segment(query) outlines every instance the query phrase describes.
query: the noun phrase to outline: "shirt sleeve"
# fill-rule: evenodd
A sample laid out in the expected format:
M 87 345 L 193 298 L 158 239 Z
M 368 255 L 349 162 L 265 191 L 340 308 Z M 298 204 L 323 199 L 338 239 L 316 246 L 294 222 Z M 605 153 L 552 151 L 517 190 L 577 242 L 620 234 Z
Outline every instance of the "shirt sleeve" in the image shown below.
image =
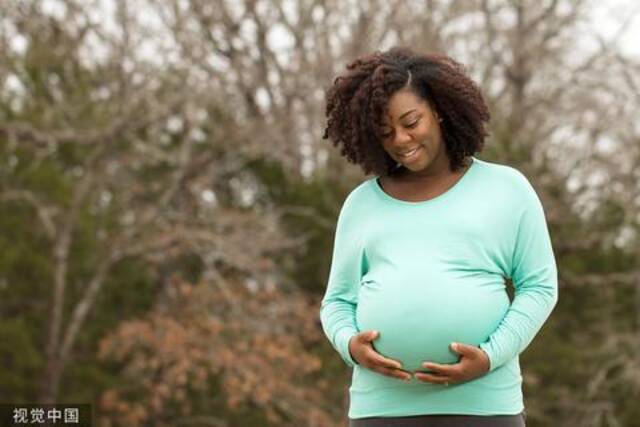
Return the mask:
M 518 172 L 523 184 L 518 199 L 524 199 L 520 208 L 514 211 L 520 216 L 517 225 L 516 238 L 511 263 L 511 276 L 515 290 L 515 296 L 506 314 L 494 332 L 489 336 L 487 341 L 478 346 L 488 354 L 491 372 L 518 355 L 528 346 L 549 316 L 558 301 L 558 290 L 557 269 L 542 204 L 535 191 L 525 176 Z
M 320 316 L 323 329 L 326 336 L 348 366 L 353 367 L 358 363 L 352 358 L 348 346 L 350 338 L 359 332 L 356 323 L 356 311 L 358 292 L 364 266 L 364 254 L 361 236 L 362 227 L 361 218 L 358 217 L 352 194 L 345 201 L 341 209 L 337 222 L 332 259 L 326 292 L 321 303 Z

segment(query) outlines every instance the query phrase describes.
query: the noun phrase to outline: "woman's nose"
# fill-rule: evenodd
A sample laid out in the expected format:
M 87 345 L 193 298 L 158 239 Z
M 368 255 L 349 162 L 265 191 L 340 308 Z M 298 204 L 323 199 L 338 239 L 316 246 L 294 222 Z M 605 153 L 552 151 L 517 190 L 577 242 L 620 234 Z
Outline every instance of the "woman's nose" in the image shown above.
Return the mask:
M 397 130 L 395 133 L 393 141 L 393 145 L 397 147 L 400 147 L 406 144 L 411 138 L 409 133 L 403 130 Z

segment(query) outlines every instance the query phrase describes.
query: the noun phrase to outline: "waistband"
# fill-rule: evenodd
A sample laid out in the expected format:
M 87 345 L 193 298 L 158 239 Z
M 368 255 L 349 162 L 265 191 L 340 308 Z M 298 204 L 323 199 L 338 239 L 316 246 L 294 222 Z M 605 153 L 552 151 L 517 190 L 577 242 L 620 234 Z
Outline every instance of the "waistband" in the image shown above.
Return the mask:
M 349 419 L 349 427 L 525 427 L 526 415 L 526 411 L 523 410 L 520 414 L 512 415 L 499 415 L 489 416 L 467 415 L 450 415 L 446 414 L 393 417 L 371 417 L 355 419 Z

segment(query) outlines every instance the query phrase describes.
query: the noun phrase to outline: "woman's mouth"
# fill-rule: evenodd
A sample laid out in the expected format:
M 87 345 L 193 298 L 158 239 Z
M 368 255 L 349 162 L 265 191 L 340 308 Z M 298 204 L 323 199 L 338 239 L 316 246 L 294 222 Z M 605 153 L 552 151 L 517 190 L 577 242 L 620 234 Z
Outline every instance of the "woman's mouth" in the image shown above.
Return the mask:
M 423 146 L 418 146 L 414 148 L 409 150 L 402 153 L 398 153 L 398 157 L 403 161 L 410 161 L 414 159 L 422 147 Z

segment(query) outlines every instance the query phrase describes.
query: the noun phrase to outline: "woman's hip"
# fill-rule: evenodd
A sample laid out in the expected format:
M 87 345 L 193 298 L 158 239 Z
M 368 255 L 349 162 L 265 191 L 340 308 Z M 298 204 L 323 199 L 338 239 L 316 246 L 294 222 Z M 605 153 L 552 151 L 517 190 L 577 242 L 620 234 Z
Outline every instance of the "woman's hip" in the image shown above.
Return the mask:
M 349 427 L 525 427 L 526 413 L 524 410 L 520 414 L 514 415 L 479 416 L 475 415 L 424 415 L 401 417 L 374 417 L 355 419 L 349 419 Z

